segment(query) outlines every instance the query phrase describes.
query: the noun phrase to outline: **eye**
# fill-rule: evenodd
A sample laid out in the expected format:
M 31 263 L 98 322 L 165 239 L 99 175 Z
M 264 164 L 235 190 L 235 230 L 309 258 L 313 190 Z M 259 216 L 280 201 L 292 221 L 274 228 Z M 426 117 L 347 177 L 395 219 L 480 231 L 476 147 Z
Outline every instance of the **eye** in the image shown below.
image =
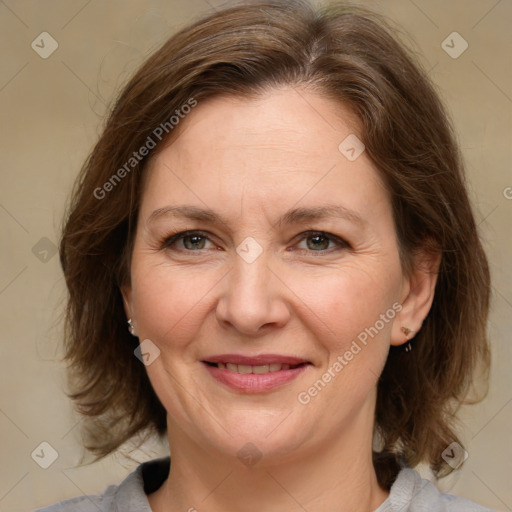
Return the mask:
M 209 237 L 205 232 L 199 231 L 184 231 L 166 237 L 160 244 L 160 248 L 180 252 L 198 252 L 207 249 L 206 245 L 208 242 L 212 243 Z M 311 253 L 330 253 L 337 250 L 350 249 L 351 247 L 349 243 L 337 236 L 323 231 L 311 231 L 300 234 L 299 242 L 306 241 L 306 248 L 299 248 L 299 250 L 305 251 Z M 332 245 L 338 246 L 330 249 L 331 244 Z
M 210 241 L 207 235 L 199 231 L 186 231 L 184 232 L 177 233 L 166 238 L 161 245 L 161 249 L 182 250 L 189 252 L 197 252 L 204 249 L 206 241 Z M 179 248 L 175 249 L 171 246 L 175 245 L 175 244 L 180 241 Z
M 350 245 L 346 241 L 335 235 L 321 231 L 311 231 L 302 234 L 300 240 L 306 242 L 306 249 L 300 249 L 310 252 L 322 253 L 331 252 L 338 250 L 350 248 Z M 331 245 L 334 244 L 338 246 L 333 249 L 329 249 L 329 245 Z

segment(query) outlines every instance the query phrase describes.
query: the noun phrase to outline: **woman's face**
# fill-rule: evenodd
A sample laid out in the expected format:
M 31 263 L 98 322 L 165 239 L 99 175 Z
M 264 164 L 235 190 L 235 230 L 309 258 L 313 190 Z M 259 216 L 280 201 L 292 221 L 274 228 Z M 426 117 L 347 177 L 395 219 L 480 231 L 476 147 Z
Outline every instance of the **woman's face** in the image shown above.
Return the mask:
M 253 100 L 218 97 L 199 103 L 181 123 L 179 137 L 153 160 L 142 197 L 131 269 L 131 285 L 123 290 L 129 312 L 147 358 L 147 371 L 154 389 L 168 413 L 168 434 L 184 435 L 196 445 L 229 455 L 257 449 L 268 460 L 297 457 L 343 439 L 354 444 L 360 438 L 371 444 L 377 379 L 381 372 L 393 337 L 399 330 L 398 312 L 409 289 L 401 270 L 390 200 L 376 170 L 354 136 L 358 130 L 353 116 L 337 103 L 307 91 L 284 87 Z M 210 213 L 187 218 L 192 209 Z M 326 215 L 315 217 L 307 213 L 324 209 Z M 169 236 L 187 231 L 192 232 L 172 241 Z

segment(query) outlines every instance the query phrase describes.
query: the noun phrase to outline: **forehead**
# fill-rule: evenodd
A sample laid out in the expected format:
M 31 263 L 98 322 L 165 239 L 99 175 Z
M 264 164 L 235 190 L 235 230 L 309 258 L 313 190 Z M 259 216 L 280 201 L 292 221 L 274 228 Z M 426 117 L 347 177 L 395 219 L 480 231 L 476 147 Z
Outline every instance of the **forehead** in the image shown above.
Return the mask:
M 339 103 L 303 89 L 285 88 L 271 91 L 257 97 L 247 98 L 220 96 L 200 102 L 181 123 L 177 137 L 152 160 L 146 171 L 148 175 L 142 203 L 143 210 L 153 207 L 161 207 L 183 199 L 201 206 L 218 206 L 227 209 L 235 201 L 239 208 L 258 209 L 262 204 L 289 207 L 296 203 L 333 203 L 341 201 L 346 208 L 368 208 L 387 199 L 387 194 L 378 172 L 364 151 L 358 158 L 351 162 L 340 149 L 340 144 L 360 134 L 358 119 L 350 110 Z
M 171 151 L 179 156 L 200 157 L 205 150 L 211 155 L 215 154 L 217 159 L 234 154 L 238 156 L 241 151 L 257 158 L 295 163 L 303 158 L 318 158 L 326 153 L 340 156 L 337 150 L 339 144 L 347 135 L 360 133 L 359 119 L 346 107 L 340 103 L 306 90 L 293 87 L 284 87 L 280 89 L 272 89 L 261 95 L 248 97 L 222 95 L 200 101 L 198 105 L 180 124 L 177 140 L 171 142 L 176 151 Z M 249 158 L 240 163 L 250 164 Z

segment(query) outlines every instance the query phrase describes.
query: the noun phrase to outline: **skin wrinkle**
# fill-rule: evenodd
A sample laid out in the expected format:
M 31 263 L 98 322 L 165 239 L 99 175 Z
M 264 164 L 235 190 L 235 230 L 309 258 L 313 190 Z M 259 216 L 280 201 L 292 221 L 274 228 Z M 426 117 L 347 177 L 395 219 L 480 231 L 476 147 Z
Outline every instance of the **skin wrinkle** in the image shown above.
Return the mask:
M 337 509 L 342 502 L 347 512 L 376 509 L 389 493 L 378 487 L 371 456 L 377 379 L 385 363 L 390 344 L 403 344 L 402 324 L 416 331 L 430 306 L 436 277 L 412 276 L 421 283 L 409 299 L 410 280 L 402 275 L 389 197 L 371 161 L 364 153 L 351 163 L 338 150 L 338 144 L 352 131 L 342 121 L 343 108 L 330 100 L 308 93 L 308 104 L 291 90 L 279 89 L 250 102 L 219 97 L 198 106 L 181 124 L 181 137 L 160 153 L 151 166 L 142 199 L 131 267 L 131 285 L 123 288 L 128 314 L 134 320 L 139 338 L 152 340 L 162 353 L 147 369 L 153 388 L 167 411 L 168 435 L 172 460 L 170 477 L 149 499 L 154 512 L 186 510 L 201 496 L 208 496 L 207 510 L 255 511 L 265 495 L 265 511 L 300 510 L 297 502 L 311 512 Z M 248 354 L 275 353 L 301 356 L 313 363 L 297 379 L 271 392 L 249 395 L 226 388 L 212 379 L 201 361 L 210 356 L 226 352 Z M 370 326 L 394 303 L 403 303 L 403 308 L 308 406 L 298 403 L 296 395 L 310 386 L 346 351 L 359 332 Z M 289 208 L 321 206 L 327 202 L 345 205 L 367 219 L 367 229 L 361 230 L 348 221 L 334 219 L 281 227 L 272 226 L 276 219 Z M 148 225 L 148 217 L 155 209 L 174 204 L 192 204 L 217 211 L 233 223 L 232 231 L 223 225 L 162 218 Z M 341 249 L 319 257 L 301 250 L 285 251 L 288 246 L 306 248 L 306 238 L 292 243 L 299 234 L 312 229 L 348 238 L 354 249 Z M 191 256 L 157 245 L 170 229 L 212 232 L 203 254 Z M 248 265 L 234 250 L 248 236 L 255 238 L 265 251 Z M 255 444 L 264 456 L 254 467 L 246 468 L 235 455 L 248 442 Z M 223 132 L 215 133 L 217 119 L 223 119 Z M 329 119 L 337 129 L 331 130 L 322 118 Z M 333 161 L 337 166 L 325 175 Z M 210 249 L 219 244 L 221 251 Z

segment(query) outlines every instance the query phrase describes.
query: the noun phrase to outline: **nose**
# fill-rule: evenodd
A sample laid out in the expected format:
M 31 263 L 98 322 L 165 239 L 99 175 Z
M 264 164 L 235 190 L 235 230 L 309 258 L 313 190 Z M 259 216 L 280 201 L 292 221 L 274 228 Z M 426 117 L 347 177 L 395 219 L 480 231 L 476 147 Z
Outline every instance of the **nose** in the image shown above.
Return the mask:
M 219 323 L 225 328 L 232 329 L 247 336 L 256 336 L 268 333 L 269 329 L 282 327 L 290 320 L 290 310 L 286 298 L 290 291 L 277 275 L 277 271 L 270 268 L 268 259 L 264 252 L 254 261 L 249 263 L 237 254 L 233 267 L 224 280 L 224 287 L 216 309 L 216 316 Z

